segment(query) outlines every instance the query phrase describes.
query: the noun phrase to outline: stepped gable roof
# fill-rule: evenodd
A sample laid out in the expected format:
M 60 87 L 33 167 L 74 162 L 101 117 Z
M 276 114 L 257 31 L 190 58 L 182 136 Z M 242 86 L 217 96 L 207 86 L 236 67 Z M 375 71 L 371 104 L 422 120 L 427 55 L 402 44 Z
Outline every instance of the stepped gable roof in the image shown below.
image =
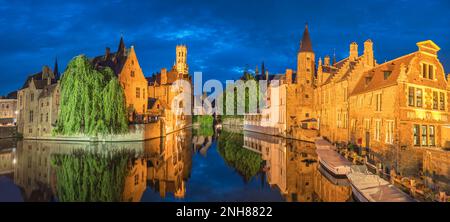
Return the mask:
M 360 80 L 359 80 L 352 93 L 354 95 L 376 90 L 397 84 L 397 80 L 399 76 L 401 68 L 401 64 L 405 64 L 407 66 L 411 61 L 414 57 L 416 53 L 412 53 L 407 55 L 406 55 L 384 63 L 379 65 L 368 71 L 364 72 Z M 386 71 L 390 72 L 389 77 L 385 79 L 385 73 Z
M 163 75 L 159 72 L 155 74 L 154 74 L 150 77 L 146 77 L 147 81 L 149 86 L 158 85 L 162 85 L 161 75 Z M 166 85 L 171 84 L 177 80 L 178 78 L 178 73 L 175 68 L 170 70 L 171 71 L 167 71 L 166 76 L 167 74 L 167 80 Z

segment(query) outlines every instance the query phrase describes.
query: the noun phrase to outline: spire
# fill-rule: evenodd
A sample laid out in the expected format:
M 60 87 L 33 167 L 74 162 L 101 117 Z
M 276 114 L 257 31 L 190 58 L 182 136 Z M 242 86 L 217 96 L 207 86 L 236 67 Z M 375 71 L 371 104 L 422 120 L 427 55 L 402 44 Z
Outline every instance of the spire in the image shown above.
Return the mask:
M 265 75 L 265 71 L 266 73 L 265 69 L 265 65 L 263 60 L 261 67 L 261 71 L 262 75 Z
M 117 52 L 125 52 L 125 46 L 123 38 L 123 37 L 122 35 L 120 41 Z
M 309 33 L 308 26 L 306 23 L 304 33 L 303 32 L 303 37 L 300 43 L 300 51 L 298 52 L 313 52 L 312 45 Z
M 55 58 L 54 71 L 54 75 L 55 79 L 59 79 L 59 75 L 60 75 L 58 68 L 58 64 L 56 56 Z

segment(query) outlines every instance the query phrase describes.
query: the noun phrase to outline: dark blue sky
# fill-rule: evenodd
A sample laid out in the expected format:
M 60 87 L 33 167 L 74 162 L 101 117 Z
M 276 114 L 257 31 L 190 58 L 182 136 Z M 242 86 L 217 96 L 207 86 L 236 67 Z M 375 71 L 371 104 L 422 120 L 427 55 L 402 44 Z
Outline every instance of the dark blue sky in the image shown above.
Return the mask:
M 57 1 L 14 1 L 0 0 L 0 95 L 15 90 L 22 85 L 27 75 L 38 72 L 44 64 L 52 66 L 57 56 L 62 71 L 69 60 L 79 54 L 85 54 L 90 57 L 103 54 L 107 46 L 115 50 L 122 33 L 127 46 L 134 44 L 143 71 L 148 76 L 164 67 L 171 67 L 174 60 L 176 44 L 188 44 L 190 72 L 203 71 L 205 78 L 215 78 L 221 80 L 237 78 L 246 63 L 252 69 L 263 60 L 271 73 L 283 72 L 287 68 L 295 68 L 296 56 L 305 22 L 308 22 L 315 52 L 317 57 L 323 57 L 336 49 L 338 59 L 348 55 L 348 45 L 353 41 L 358 42 L 362 53 L 362 43 L 369 38 L 373 39 L 376 60 L 382 62 L 417 50 L 416 42 L 429 39 L 435 41 L 442 49 L 438 55 L 448 72 L 450 72 L 450 15 L 450 4 L 449 0 L 435 1 L 297 1 L 232 0 L 222 1 L 205 0 L 183 1 L 85 1 L 81 2 Z

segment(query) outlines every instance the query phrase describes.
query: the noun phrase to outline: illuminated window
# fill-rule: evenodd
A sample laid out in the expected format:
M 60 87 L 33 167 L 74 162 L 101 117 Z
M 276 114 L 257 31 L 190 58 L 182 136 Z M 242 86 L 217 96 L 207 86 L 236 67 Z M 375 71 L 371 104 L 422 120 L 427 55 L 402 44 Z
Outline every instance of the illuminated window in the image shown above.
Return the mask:
M 414 96 L 415 88 L 413 87 L 409 87 L 408 100 L 408 105 L 411 106 L 415 106 L 415 94 Z
M 428 78 L 432 80 L 434 79 L 434 66 L 433 65 L 429 65 L 429 67 Z
M 436 145 L 435 142 L 435 127 L 433 126 L 429 126 L 429 144 L 430 146 L 434 146 Z
M 440 110 L 444 111 L 445 109 L 445 94 L 442 92 L 440 92 Z
M 419 146 L 420 144 L 420 140 L 419 136 L 420 126 L 418 125 L 414 125 L 413 127 L 413 131 L 414 139 L 413 137 L 414 143 L 415 146 Z
M 136 88 L 136 98 L 140 98 L 140 88 Z
M 437 110 L 438 108 L 438 92 L 434 91 L 433 94 L 433 109 Z
M 426 64 L 422 64 L 422 76 L 423 78 L 427 78 L 428 65 Z
M 375 138 L 373 138 L 377 141 L 380 141 L 381 137 L 381 120 L 376 120 L 375 123 L 375 136 L 374 134 Z
M 369 131 L 370 129 L 370 119 L 364 119 L 364 127 L 366 131 Z
M 421 129 L 422 131 L 422 141 L 421 145 L 423 146 L 427 146 L 428 145 L 427 132 L 427 127 L 426 125 L 422 125 Z
M 433 80 L 434 78 L 434 65 L 428 64 L 424 64 L 426 63 L 422 64 L 422 76 L 423 78 L 427 78 Z
M 394 121 L 387 121 L 386 124 L 386 140 L 385 142 L 389 144 L 393 144 L 394 138 L 393 140 L 394 128 Z
M 422 107 L 422 89 L 417 89 L 416 92 L 416 106 L 418 107 Z
M 382 94 L 377 94 L 376 97 L 376 111 L 381 111 L 382 99 Z
M 357 120 L 353 119 L 351 121 L 351 129 L 354 133 L 356 130 L 356 121 Z
M 135 183 L 133 184 L 138 185 L 139 183 L 139 174 L 136 174 L 135 177 Z

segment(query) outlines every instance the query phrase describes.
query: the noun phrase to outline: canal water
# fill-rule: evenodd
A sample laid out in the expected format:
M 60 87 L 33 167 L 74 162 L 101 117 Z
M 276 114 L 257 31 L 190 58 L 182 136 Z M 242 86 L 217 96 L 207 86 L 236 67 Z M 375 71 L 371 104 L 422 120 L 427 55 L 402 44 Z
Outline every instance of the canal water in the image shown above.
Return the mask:
M 347 180 L 335 178 L 322 169 L 317 161 L 314 145 L 307 142 L 288 140 L 255 133 L 245 132 L 238 128 L 227 127 L 221 130 L 216 130 L 212 128 L 186 129 L 172 134 L 162 139 L 157 139 L 144 142 L 122 143 L 85 143 L 26 140 L 0 140 L 0 201 L 131 201 L 135 202 L 208 201 L 253 201 L 257 202 L 274 201 L 310 202 L 314 201 L 339 202 L 352 201 L 351 189 Z M 401 161 L 386 162 L 390 167 L 392 163 L 403 172 L 423 176 L 423 163 L 409 158 L 405 167 Z M 448 176 L 434 175 L 440 179 L 439 184 L 448 184 Z M 379 155 L 375 158 L 384 158 L 387 156 Z M 438 181 L 431 178 L 431 182 Z

